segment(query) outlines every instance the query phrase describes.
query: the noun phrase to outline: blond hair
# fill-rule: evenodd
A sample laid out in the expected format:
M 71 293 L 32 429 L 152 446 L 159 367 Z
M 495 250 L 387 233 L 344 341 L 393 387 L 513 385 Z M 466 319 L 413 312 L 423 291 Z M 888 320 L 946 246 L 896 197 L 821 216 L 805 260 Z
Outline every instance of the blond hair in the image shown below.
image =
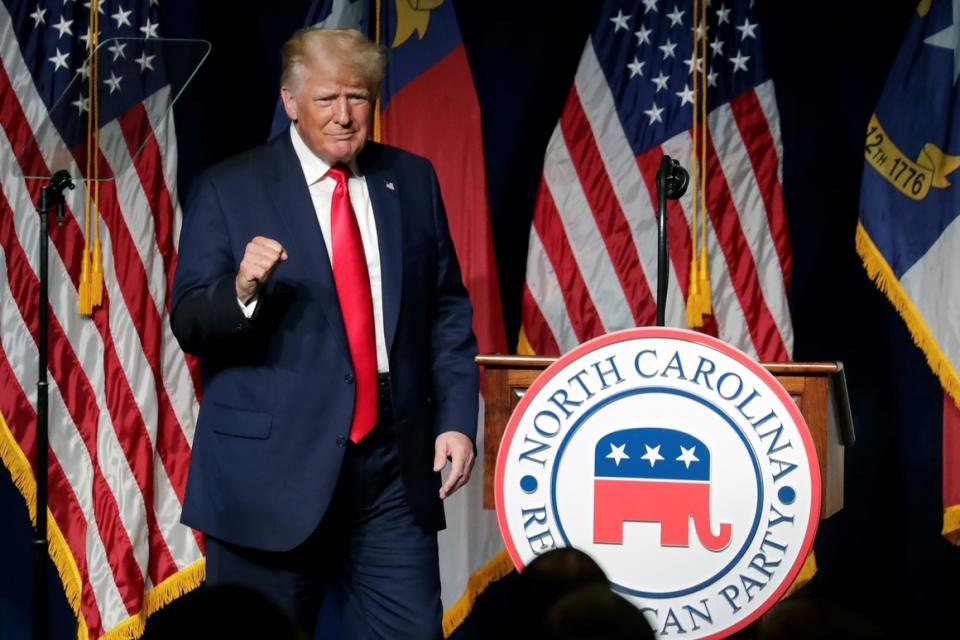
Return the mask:
M 384 71 L 385 63 L 385 55 L 381 48 L 358 31 L 351 29 L 326 29 L 314 27 L 309 27 L 297 31 L 282 47 L 282 66 L 281 86 L 291 87 L 296 83 L 298 71 L 307 66 L 318 67 L 323 70 L 338 73 L 345 73 L 370 91 L 372 95 L 377 95 Z

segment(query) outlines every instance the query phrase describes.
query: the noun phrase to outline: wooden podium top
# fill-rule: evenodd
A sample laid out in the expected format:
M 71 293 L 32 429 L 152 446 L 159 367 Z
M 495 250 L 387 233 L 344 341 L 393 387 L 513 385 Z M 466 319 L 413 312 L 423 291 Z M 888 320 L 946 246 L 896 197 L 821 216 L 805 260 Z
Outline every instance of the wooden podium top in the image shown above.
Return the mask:
M 844 446 L 852 444 L 854 440 L 852 422 L 843 367 L 840 362 L 778 362 L 761 364 L 781 383 L 797 404 L 810 429 L 818 455 L 822 483 L 821 518 L 825 518 L 840 510 L 843 504 L 843 476 Z M 546 357 L 482 355 L 475 360 L 483 369 L 485 389 L 484 508 L 494 509 L 494 492 L 493 485 L 497 454 L 504 431 L 511 414 L 525 391 L 542 371 L 555 362 L 556 358 Z

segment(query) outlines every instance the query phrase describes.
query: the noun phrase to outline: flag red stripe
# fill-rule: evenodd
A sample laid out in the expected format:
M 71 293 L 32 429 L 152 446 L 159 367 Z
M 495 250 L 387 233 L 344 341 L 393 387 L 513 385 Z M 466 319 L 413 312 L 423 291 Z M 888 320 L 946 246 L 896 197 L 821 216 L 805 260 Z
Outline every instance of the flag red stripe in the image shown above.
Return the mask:
M 670 259 L 679 280 L 677 284 L 684 299 L 684 306 L 688 290 L 691 254 L 691 239 L 690 228 L 685 216 L 680 202 L 676 200 L 667 200 L 667 223 L 668 251 Z M 652 205 L 652 215 L 656 218 L 658 214 L 657 207 L 656 175 L 662 158 L 664 154 L 660 146 L 656 146 L 637 156 L 637 163 L 649 194 Z M 650 247 L 650 251 L 657 251 L 657 247 Z
M 656 317 L 655 298 L 648 287 L 629 225 L 618 201 L 601 157 L 589 122 L 583 110 L 578 92 L 575 87 L 570 93 L 560 117 L 560 128 L 587 201 L 605 245 L 606 249 L 625 295 L 635 322 L 639 326 L 654 324 Z
M 165 292 L 164 306 L 169 310 L 170 292 L 175 271 L 173 228 L 173 207 L 163 177 L 162 157 L 143 102 L 139 103 L 117 118 L 118 123 L 132 160 L 145 192 L 151 196 L 147 200 L 153 221 L 155 238 L 163 264 L 168 288 Z
M 707 208 L 717 239 L 717 243 L 724 255 L 729 275 L 746 320 L 746 329 L 750 335 L 759 359 L 767 361 L 782 361 L 790 358 L 775 321 L 764 298 L 755 264 L 714 147 L 711 137 L 707 135 L 707 185 L 706 192 Z
M 163 381 L 161 366 L 162 360 L 162 321 L 149 291 L 148 278 L 142 261 L 119 206 L 115 182 L 104 182 L 100 189 L 100 202 L 102 218 L 110 233 L 116 276 L 123 297 L 131 316 L 136 319 L 134 323 L 148 363 L 153 374 L 154 388 L 157 400 L 158 425 L 165 425 L 169 428 L 158 429 L 156 447 L 181 504 L 185 493 L 187 471 L 184 465 L 172 464 L 175 458 L 189 456 L 190 446 L 184 436 Z M 132 406 L 127 409 L 136 409 L 136 404 L 131 393 L 130 398 Z
M 160 370 L 162 337 L 159 316 L 149 292 L 145 270 L 120 210 L 114 181 L 106 181 L 100 185 L 100 204 L 102 220 L 109 230 L 117 280 L 140 339 L 148 363 L 152 371 L 157 403 L 158 421 L 156 448 L 182 504 L 186 481 L 186 466 L 173 464 L 175 456 L 189 456 L 190 448 L 183 435 L 165 388 Z M 148 574 L 155 585 L 177 570 L 176 565 L 157 524 L 154 502 L 153 450 L 149 432 L 119 358 L 109 327 L 109 294 L 104 290 L 102 307 L 96 309 L 93 318 L 103 340 L 107 406 L 117 435 L 144 500 L 150 546 Z M 169 425 L 173 428 L 160 429 L 159 425 Z
M 778 161 L 775 144 L 765 116 L 755 91 L 747 91 L 730 102 L 730 107 L 754 171 L 767 218 L 768 224 L 778 258 L 786 289 L 789 290 L 792 258 L 789 236 L 789 231 L 783 199 L 782 188 L 778 174 Z
M 135 397 L 127 379 L 119 365 L 119 359 L 111 335 L 104 335 L 104 359 L 107 384 L 106 403 L 109 412 L 113 419 L 113 425 L 117 438 L 123 449 L 143 498 L 149 538 L 148 573 L 152 582 L 157 584 L 176 570 L 176 565 L 159 528 L 153 507 L 154 501 L 153 455 L 147 430 L 140 413 L 131 409 L 131 404 L 135 407 Z M 105 296 L 102 310 L 105 315 L 107 301 Z
M 150 195 L 147 200 L 154 223 L 156 242 L 163 260 L 167 286 L 163 306 L 169 312 L 171 301 L 171 293 L 177 259 L 173 233 L 173 223 L 176 213 L 176 208 L 165 183 L 163 171 L 163 157 L 155 135 L 153 135 L 149 118 L 143 103 L 139 103 L 117 119 L 129 152 L 145 193 Z M 195 394 L 199 397 L 202 389 L 202 379 L 197 359 L 184 353 L 185 360 L 192 379 Z M 178 493 L 182 502 L 183 497 L 178 488 Z
M 544 179 L 541 179 L 536 208 L 533 219 L 533 225 L 542 241 L 545 253 L 553 268 L 562 290 L 567 293 L 563 299 L 572 326 L 580 343 L 606 332 L 579 268 L 567 237 L 558 211 Z
M 27 397 L 8 360 L 4 349 L 0 345 L 0 388 L 4 389 L 4 393 L 0 395 L 0 411 L 12 435 L 20 447 L 22 452 L 30 464 L 32 473 L 36 474 L 36 414 Z
M 96 435 L 100 410 L 93 401 L 95 395 L 55 313 L 51 310 L 49 324 L 49 371 L 60 392 L 68 412 L 88 452 L 92 462 L 95 519 L 106 549 L 109 564 L 114 575 L 119 578 L 125 567 L 132 567 L 136 574 L 116 582 L 129 613 L 137 611 L 142 597 L 143 579 L 137 569 L 131 542 L 119 517 L 119 509 L 116 499 L 102 474 L 97 456 Z M 16 237 L 13 227 L 13 213 L 6 200 L 0 201 L 0 244 L 4 245 L 9 286 L 18 307 L 35 342 L 39 340 L 39 313 L 38 309 L 39 283 Z
M 523 288 L 521 304 L 522 308 L 523 320 L 522 324 L 528 341 L 536 351 L 536 355 L 547 356 L 560 355 L 560 349 L 548 325 L 526 283 Z

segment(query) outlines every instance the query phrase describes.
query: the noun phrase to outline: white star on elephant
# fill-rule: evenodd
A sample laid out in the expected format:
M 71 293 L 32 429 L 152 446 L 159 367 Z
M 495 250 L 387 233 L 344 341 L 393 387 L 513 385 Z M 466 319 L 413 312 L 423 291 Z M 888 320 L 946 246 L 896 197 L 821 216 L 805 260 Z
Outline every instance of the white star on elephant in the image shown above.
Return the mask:
M 611 441 L 610 445 L 611 451 L 606 457 L 614 460 L 618 468 L 621 460 L 630 458 L 630 456 L 625 453 L 625 449 L 626 443 L 619 446 L 615 446 Z

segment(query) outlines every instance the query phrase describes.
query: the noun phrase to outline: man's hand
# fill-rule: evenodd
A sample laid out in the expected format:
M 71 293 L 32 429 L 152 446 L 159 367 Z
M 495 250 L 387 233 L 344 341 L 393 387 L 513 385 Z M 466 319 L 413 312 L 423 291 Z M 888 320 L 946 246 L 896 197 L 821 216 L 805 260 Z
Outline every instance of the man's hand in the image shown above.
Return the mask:
M 475 457 L 473 444 L 469 437 L 462 433 L 454 431 L 446 431 L 437 437 L 435 443 L 435 456 L 433 470 L 439 473 L 446 465 L 448 459 L 451 463 L 451 470 L 439 492 L 440 499 L 444 499 L 466 484 L 469 479 L 473 466 Z
M 277 241 L 257 235 L 247 245 L 235 281 L 236 294 L 238 299 L 245 304 L 257 296 L 272 275 L 279 263 L 286 260 L 288 256 L 286 251 Z

